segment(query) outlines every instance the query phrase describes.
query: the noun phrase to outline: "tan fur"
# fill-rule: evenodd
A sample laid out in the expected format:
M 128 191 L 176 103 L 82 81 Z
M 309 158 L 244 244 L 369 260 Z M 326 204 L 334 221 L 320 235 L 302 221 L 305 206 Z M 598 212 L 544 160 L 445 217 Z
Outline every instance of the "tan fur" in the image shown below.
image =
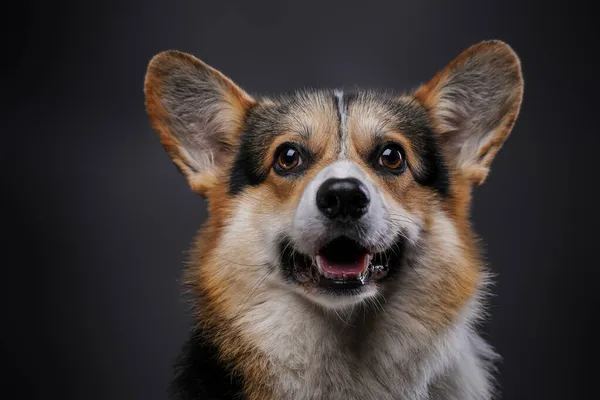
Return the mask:
M 476 161 L 462 166 L 463 172 L 474 186 L 482 184 L 487 176 L 491 163 L 493 159 L 510 133 L 518 116 L 523 96 L 523 80 L 520 62 L 513 50 L 505 43 L 498 41 L 487 41 L 475 45 L 464 51 L 454 60 L 426 84 L 420 87 L 415 93 L 415 98 L 423 104 L 430 112 L 430 116 L 437 130 L 444 136 L 454 131 L 458 128 L 448 121 L 439 108 L 445 101 L 445 90 L 455 76 L 472 64 L 489 60 L 506 74 L 504 87 L 497 87 L 500 91 L 504 90 L 505 102 L 501 111 L 502 119 L 497 122 L 488 142 L 480 146 Z
M 449 192 L 443 195 L 415 179 L 428 168 L 418 154 L 423 152 L 405 131 L 397 129 L 403 121 L 373 94 L 364 94 L 343 110 L 336 109 L 335 97 L 317 93 L 299 94 L 294 107 L 279 117 L 280 133 L 260 150 L 261 159 L 256 169 L 266 174 L 262 182 L 233 195 L 229 186 L 234 160 L 245 130 L 244 119 L 251 108 L 277 107 L 278 99 L 253 99 L 220 73 L 191 56 L 175 52 L 162 53 L 151 61 L 145 83 L 147 110 L 165 148 L 194 190 L 208 199 L 209 218 L 198 235 L 185 281 L 197 295 L 196 321 L 209 331 L 223 361 L 242 377 L 245 395 L 250 399 L 308 398 L 423 399 L 439 387 L 445 387 L 446 371 L 456 369 L 457 395 L 451 399 L 475 399 L 492 391 L 480 353 L 491 352 L 471 328 L 480 313 L 480 297 L 485 284 L 485 269 L 469 220 L 472 186 L 484 182 L 493 158 L 510 133 L 519 111 L 522 94 L 522 80 L 518 58 L 506 44 L 486 41 L 467 50 L 413 94 L 399 98 L 407 107 L 424 107 L 447 167 Z M 401 227 L 407 241 L 405 269 L 400 278 L 388 283 L 373 282 L 373 304 L 383 299 L 382 313 L 373 312 L 367 301 L 334 314 L 310 300 L 311 288 L 293 287 L 282 280 L 277 271 L 277 239 L 293 230 L 303 197 L 321 173 L 342 160 L 359 170 L 381 199 L 389 227 Z M 180 110 L 168 102 L 180 94 L 174 88 L 164 88 L 173 75 L 198 80 L 213 97 L 197 100 L 217 114 L 204 117 L 198 126 L 217 130 L 197 134 L 208 145 L 223 145 L 221 154 L 211 154 L 205 159 L 202 150 L 181 140 L 194 127 L 195 113 L 182 112 L 182 116 L 175 116 L 167 110 Z M 411 165 L 402 175 L 391 177 L 377 173 L 368 158 L 378 137 L 401 144 Z M 300 178 L 281 177 L 271 169 L 277 147 L 284 143 L 296 143 L 311 151 L 315 160 Z M 488 99 L 453 78 L 474 68 L 484 68 L 500 75 L 489 87 L 474 79 L 474 89 L 501 91 Z M 478 119 L 468 120 L 468 110 L 478 102 L 494 109 Z M 470 94 L 474 101 L 460 101 Z M 507 87 L 496 87 L 506 79 Z
M 206 71 L 212 84 L 218 89 L 222 96 L 219 107 L 219 114 L 211 117 L 215 119 L 214 124 L 219 125 L 219 139 L 233 147 L 237 144 L 242 127 L 242 121 L 247 109 L 254 103 L 253 99 L 223 74 L 194 57 L 190 55 L 176 51 L 167 51 L 156 55 L 149 63 L 144 86 L 147 110 L 153 125 L 158 134 L 165 149 L 175 164 L 187 179 L 192 189 L 200 195 L 204 195 L 208 189 L 218 183 L 218 171 L 211 169 L 200 171 L 194 168 L 195 163 L 186 149 L 181 144 L 174 131 L 179 122 L 167 111 L 163 100 L 166 94 L 165 85 L 167 78 L 187 70 L 195 70 Z

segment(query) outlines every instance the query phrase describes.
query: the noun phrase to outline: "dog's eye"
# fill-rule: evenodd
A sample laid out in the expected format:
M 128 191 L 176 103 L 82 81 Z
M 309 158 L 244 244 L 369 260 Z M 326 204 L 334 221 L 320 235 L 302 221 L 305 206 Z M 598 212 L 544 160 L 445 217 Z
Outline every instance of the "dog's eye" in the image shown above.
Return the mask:
M 388 169 L 397 170 L 401 169 L 404 165 L 404 160 L 402 152 L 399 146 L 391 144 L 383 148 L 378 161 L 380 165 Z
M 301 165 L 302 161 L 299 151 L 295 148 L 291 146 L 283 146 L 278 152 L 275 166 L 280 172 L 284 172 L 289 171 Z

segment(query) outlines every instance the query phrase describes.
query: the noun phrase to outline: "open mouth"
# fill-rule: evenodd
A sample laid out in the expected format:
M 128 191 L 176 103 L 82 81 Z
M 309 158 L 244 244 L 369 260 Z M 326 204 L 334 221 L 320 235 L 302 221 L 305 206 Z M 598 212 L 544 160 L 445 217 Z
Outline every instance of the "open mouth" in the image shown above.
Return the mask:
M 316 257 L 316 264 L 319 271 L 324 278 L 334 280 L 341 280 L 345 281 L 354 280 L 358 280 L 364 276 L 368 269 L 372 256 L 366 249 L 347 237 L 340 237 L 328 243 L 327 245 L 320 249 Z
M 326 290 L 331 293 L 348 293 L 367 285 L 373 281 L 381 280 L 387 276 L 391 268 L 398 264 L 401 251 L 392 248 L 389 252 L 373 253 L 356 241 L 346 236 L 341 236 L 332 240 L 318 250 L 317 255 L 313 258 L 293 251 L 289 242 L 282 245 L 282 261 L 286 275 L 301 283 L 317 286 Z

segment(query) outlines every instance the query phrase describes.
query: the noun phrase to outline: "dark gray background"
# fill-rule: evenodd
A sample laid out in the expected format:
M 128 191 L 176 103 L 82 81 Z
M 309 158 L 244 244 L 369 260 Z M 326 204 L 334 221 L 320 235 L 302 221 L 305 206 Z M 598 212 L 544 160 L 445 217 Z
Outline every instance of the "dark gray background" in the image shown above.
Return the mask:
M 4 13 L 1 128 L 3 265 L 0 282 L 1 326 L 0 358 L 8 373 L 2 373 L 3 390 L 18 390 L 18 395 L 0 397 L 26 399 L 164 399 L 172 362 L 185 338 L 190 321 L 178 281 L 187 248 L 206 214 L 204 201 L 193 195 L 162 149 L 144 113 L 142 85 L 146 66 L 153 53 L 172 48 L 191 52 L 226 73 L 250 92 L 272 93 L 306 86 L 411 89 L 429 78 L 468 45 L 495 37 L 509 42 L 522 58 L 526 83 L 523 110 L 510 139 L 497 158 L 487 184 L 476 190 L 473 214 L 476 229 L 484 238 L 492 270 L 498 275 L 486 334 L 504 358 L 499 375 L 505 399 L 584 399 L 594 383 L 592 325 L 598 318 L 595 299 L 598 225 L 597 201 L 598 95 L 597 30 L 591 6 L 581 2 L 465 1 L 394 1 L 202 2 L 135 1 L 115 2 L 20 2 Z

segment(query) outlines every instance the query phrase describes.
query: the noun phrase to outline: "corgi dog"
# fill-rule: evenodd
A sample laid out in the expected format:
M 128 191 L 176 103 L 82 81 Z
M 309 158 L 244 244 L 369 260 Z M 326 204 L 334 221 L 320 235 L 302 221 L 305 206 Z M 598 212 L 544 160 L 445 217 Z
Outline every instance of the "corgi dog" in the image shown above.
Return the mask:
M 486 180 L 491 162 L 511 132 L 520 109 L 524 90 L 520 60 L 510 46 L 500 41 L 484 41 L 469 48 L 425 84 L 404 96 L 366 91 L 304 90 L 275 97 L 251 96 L 222 73 L 189 54 L 176 51 L 161 52 L 150 61 L 145 79 L 146 110 L 163 146 L 194 192 L 207 199 L 209 217 L 195 240 L 184 281 L 193 294 L 195 325 L 175 367 L 171 396 L 176 399 L 220 399 L 465 400 L 491 399 L 497 391 L 493 380 L 495 352 L 476 332 L 483 315 L 488 274 L 469 217 L 472 189 Z

